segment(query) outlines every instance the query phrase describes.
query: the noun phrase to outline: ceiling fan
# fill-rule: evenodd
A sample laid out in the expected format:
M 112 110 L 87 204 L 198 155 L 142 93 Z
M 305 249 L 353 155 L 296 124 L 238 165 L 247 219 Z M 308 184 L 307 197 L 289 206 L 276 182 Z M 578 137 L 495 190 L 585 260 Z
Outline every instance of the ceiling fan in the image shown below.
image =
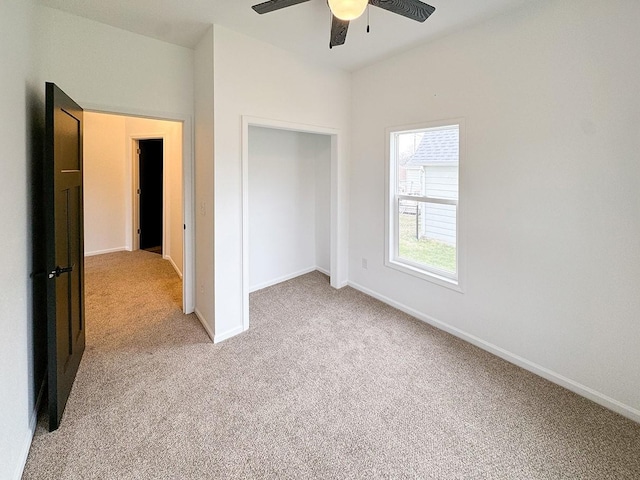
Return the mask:
M 344 44 L 345 42 L 350 21 L 360 17 L 364 12 L 368 5 L 373 5 L 416 21 L 423 22 L 435 11 L 435 7 L 417 0 L 328 0 L 328 4 L 332 14 L 332 21 L 329 48 Z M 260 14 L 264 14 L 287 7 L 306 2 L 311 0 L 271 0 L 252 6 L 253 10 Z

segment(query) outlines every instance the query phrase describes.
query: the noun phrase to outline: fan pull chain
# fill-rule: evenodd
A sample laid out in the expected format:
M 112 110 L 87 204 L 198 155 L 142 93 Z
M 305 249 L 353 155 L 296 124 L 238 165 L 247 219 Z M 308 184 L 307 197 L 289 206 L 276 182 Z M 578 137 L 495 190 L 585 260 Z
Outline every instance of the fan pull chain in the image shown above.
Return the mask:
M 367 33 L 370 33 L 370 5 L 368 2 L 367 7 Z

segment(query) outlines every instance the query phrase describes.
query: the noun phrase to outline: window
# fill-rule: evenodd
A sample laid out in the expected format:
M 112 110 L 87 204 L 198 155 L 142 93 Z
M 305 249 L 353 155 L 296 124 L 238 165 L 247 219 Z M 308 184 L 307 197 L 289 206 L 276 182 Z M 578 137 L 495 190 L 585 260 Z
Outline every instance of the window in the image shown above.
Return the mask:
M 397 128 L 388 130 L 388 195 L 386 264 L 391 267 L 454 289 L 460 290 L 459 260 L 460 256 L 459 225 L 459 170 L 462 121 L 452 121 L 426 125 L 419 128 Z

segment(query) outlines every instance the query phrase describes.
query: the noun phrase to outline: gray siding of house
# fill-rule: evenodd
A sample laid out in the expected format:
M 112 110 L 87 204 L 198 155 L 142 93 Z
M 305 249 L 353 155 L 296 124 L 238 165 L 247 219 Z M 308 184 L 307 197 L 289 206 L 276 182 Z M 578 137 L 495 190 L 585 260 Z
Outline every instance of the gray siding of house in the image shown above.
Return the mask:
M 455 246 L 456 242 L 456 206 L 446 205 L 422 204 L 420 215 L 421 227 L 421 237 L 439 241 Z
M 452 245 L 456 244 L 456 206 L 433 204 L 422 204 L 421 212 L 421 237 L 436 240 Z M 425 172 L 425 192 L 426 196 L 439 198 L 454 199 L 458 198 L 458 189 L 457 166 L 424 166 Z
M 423 169 L 420 167 L 416 168 L 406 168 L 406 179 L 404 182 L 404 193 L 411 195 L 413 194 L 417 194 L 421 195 L 423 186 L 422 183 Z

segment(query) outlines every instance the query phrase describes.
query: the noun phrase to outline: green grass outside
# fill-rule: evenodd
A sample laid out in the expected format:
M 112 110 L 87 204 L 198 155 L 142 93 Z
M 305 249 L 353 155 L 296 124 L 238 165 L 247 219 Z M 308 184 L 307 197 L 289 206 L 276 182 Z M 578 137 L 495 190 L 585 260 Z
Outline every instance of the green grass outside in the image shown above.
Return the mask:
M 452 273 L 456 273 L 456 251 L 455 247 L 439 241 L 422 238 L 423 239 L 416 239 L 416 214 L 399 214 L 400 225 L 399 238 L 399 257 L 418 263 L 441 269 Z

